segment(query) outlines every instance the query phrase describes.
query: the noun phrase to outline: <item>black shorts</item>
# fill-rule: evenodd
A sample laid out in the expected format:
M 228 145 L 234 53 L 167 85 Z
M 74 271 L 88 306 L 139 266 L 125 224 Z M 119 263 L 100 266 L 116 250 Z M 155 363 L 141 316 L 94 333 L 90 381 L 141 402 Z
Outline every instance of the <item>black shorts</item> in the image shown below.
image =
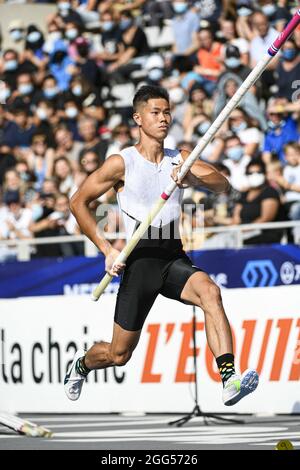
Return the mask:
M 128 264 L 124 271 L 117 297 L 114 321 L 124 329 L 130 331 L 137 331 L 141 329 L 152 306 L 159 293 L 168 298 L 181 301 L 180 296 L 184 286 L 191 275 L 196 272 L 203 271 L 199 268 L 194 266 L 186 254 L 183 252 L 170 260 L 159 257 L 139 257 Z

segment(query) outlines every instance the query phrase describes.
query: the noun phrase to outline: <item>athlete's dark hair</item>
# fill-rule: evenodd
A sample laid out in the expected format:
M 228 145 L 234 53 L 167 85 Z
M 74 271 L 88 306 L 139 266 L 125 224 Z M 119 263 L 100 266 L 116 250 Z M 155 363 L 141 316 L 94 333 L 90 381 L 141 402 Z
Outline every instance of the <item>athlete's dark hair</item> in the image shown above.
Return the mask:
M 138 106 L 143 103 L 147 103 L 149 99 L 156 99 L 160 98 L 165 99 L 168 103 L 169 101 L 169 95 L 166 89 L 162 88 L 163 87 L 147 85 L 146 86 L 142 86 L 137 92 L 134 97 L 133 102 L 133 109 L 135 113 L 136 111 Z

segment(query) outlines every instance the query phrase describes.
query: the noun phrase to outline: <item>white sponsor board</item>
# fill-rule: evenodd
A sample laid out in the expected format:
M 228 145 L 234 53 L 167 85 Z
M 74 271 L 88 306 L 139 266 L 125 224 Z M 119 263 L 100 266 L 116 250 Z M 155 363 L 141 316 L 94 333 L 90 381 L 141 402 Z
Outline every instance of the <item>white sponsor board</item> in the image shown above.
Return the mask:
M 125 367 L 109 369 L 91 373 L 79 401 L 71 403 L 64 395 L 63 380 L 66 369 L 77 347 L 87 347 L 100 340 L 110 341 L 112 331 L 115 296 L 107 293 L 96 304 L 87 296 L 74 297 L 70 296 L 34 297 L 0 301 L 0 408 L 8 411 L 29 412 L 188 412 L 194 407 L 193 361 L 192 354 L 192 307 L 162 297 L 158 298 L 147 320 L 138 346 L 131 360 Z M 203 312 L 197 308 L 197 334 L 199 400 L 202 411 L 225 412 L 260 412 L 283 413 L 300 412 L 300 285 L 266 288 L 224 290 L 222 294 L 225 307 L 234 333 L 237 370 L 255 367 L 260 373 L 260 384 L 257 391 L 232 408 L 224 407 L 221 398 L 222 388 L 215 362 L 206 342 Z

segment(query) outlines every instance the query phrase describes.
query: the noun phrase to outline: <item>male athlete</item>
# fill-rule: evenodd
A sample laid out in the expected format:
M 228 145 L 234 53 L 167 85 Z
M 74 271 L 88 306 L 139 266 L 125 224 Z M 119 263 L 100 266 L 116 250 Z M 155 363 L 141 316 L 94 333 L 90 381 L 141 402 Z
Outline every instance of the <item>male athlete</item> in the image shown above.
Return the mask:
M 110 156 L 101 167 L 89 176 L 71 199 L 71 209 L 81 229 L 95 244 L 105 256 L 105 268 L 110 275 L 117 276 L 124 270 L 116 302 L 112 343 L 102 342 L 96 343 L 87 352 L 78 350 L 65 378 L 65 393 L 71 401 L 79 398 L 84 380 L 91 370 L 126 365 L 138 343 L 144 322 L 158 294 L 189 304 L 199 306 L 204 312 L 207 341 L 215 357 L 223 383 L 223 401 L 225 405 L 233 405 L 256 388 L 258 384 L 257 371 L 248 369 L 240 376 L 235 373 L 231 330 L 223 306 L 219 288 L 206 273 L 193 265 L 183 250 L 178 231 L 183 185 L 200 186 L 217 193 L 230 191 L 229 181 L 213 167 L 199 160 L 192 167 L 184 179 L 180 181 L 177 175 L 182 163 L 188 157 L 189 152 L 163 148 L 171 121 L 169 97 L 165 89 L 152 86 L 142 86 L 133 99 L 133 117 L 140 129 L 140 138 L 137 144 Z M 113 187 L 117 193 L 118 202 L 123 218 L 128 241 L 140 222 L 144 220 L 151 208 L 170 181 L 171 174 L 178 186 L 152 224 L 148 238 L 142 238 L 124 264 L 113 263 L 119 254 L 97 229 L 96 223 L 88 208 L 90 202 L 98 198 Z

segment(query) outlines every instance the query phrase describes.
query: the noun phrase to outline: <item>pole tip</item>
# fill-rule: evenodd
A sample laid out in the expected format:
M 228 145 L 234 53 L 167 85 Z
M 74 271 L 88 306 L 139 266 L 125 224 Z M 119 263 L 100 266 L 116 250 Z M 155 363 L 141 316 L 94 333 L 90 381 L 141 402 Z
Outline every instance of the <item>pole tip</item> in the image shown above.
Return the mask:
M 92 292 L 91 296 L 91 300 L 95 302 L 99 300 L 99 297 L 95 296 Z

